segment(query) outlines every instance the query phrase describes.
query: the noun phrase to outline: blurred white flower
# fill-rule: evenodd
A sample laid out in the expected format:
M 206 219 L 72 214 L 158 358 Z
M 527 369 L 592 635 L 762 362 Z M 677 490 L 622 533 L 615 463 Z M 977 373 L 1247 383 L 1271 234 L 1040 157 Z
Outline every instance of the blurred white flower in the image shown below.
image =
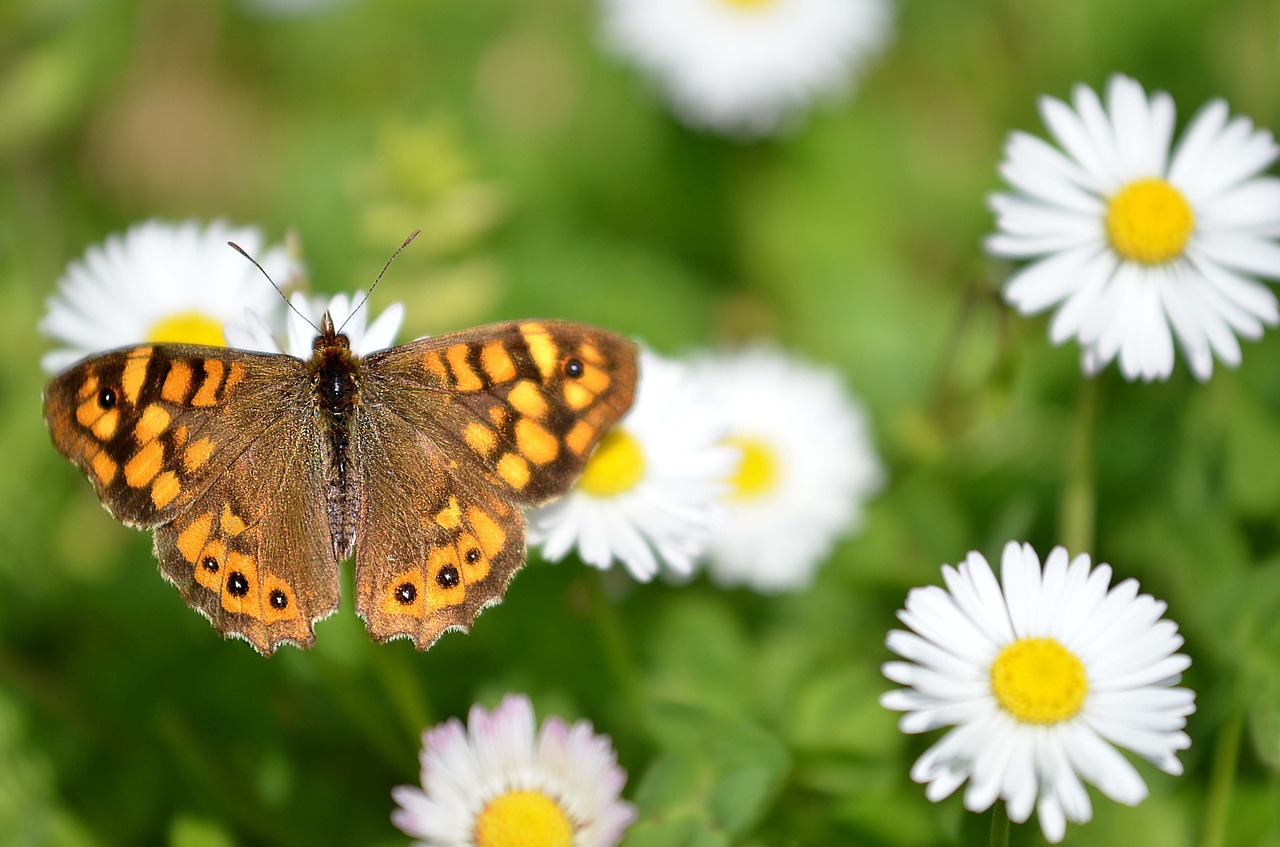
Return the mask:
M 547 717 L 535 739 L 534 713 L 528 697 L 509 694 L 491 714 L 478 705 L 471 708 L 467 728 L 455 718 L 423 733 L 421 788 L 401 785 L 391 792 L 398 805 L 391 816 L 394 824 L 424 847 L 512 847 L 537 844 L 553 847 L 611 847 L 617 843 L 636 817 L 635 808 L 619 798 L 626 780 L 608 736 L 597 735 L 585 720 L 569 725 L 557 717 Z
M 724 502 L 727 516 L 716 529 L 710 546 L 710 575 L 723 585 L 746 585 L 762 592 L 805 588 L 839 536 L 859 528 L 863 502 L 883 485 L 884 471 L 872 445 L 866 416 L 860 404 L 845 390 L 837 374 L 768 347 L 754 347 L 730 354 L 703 357 L 692 364 L 698 382 L 728 425 L 727 443 L 736 449 L 738 458 Z
M 1049 334 L 1055 345 L 1075 336 L 1081 345 L 1083 370 L 1092 375 L 1116 358 L 1126 379 L 1164 380 L 1173 372 L 1175 336 L 1198 379 L 1211 376 L 1214 356 L 1234 367 L 1242 358 L 1237 335 L 1255 340 L 1280 318 L 1275 294 L 1254 277 L 1280 278 L 1280 179 L 1259 176 L 1280 154 L 1271 132 L 1256 129 L 1246 117 L 1231 118 L 1223 100 L 1213 100 L 1196 116 L 1171 154 L 1176 107 L 1164 91 L 1148 97 L 1138 82 L 1118 74 L 1109 81 L 1105 106 L 1093 90 L 1080 84 L 1074 91 L 1074 108 L 1051 97 L 1040 98 L 1040 112 L 1059 148 L 1021 131 L 1010 135 L 1000 173 L 1017 193 L 992 196 L 999 232 L 987 239 L 987 251 L 1002 257 L 1035 260 L 1008 280 L 1004 297 L 1026 315 L 1056 307 Z
M 666 91 L 681 118 L 688 124 L 731 135 L 754 137 L 775 133 L 813 99 L 847 90 L 868 59 L 881 51 L 893 31 L 887 0 L 603 0 L 603 30 L 608 47 L 652 75 Z
M 285 285 L 301 268 L 281 246 L 267 248 L 261 231 L 253 227 L 233 227 L 224 222 L 172 224 L 149 220 L 109 237 L 101 244 L 90 247 L 82 258 L 70 264 L 47 303 L 47 312 L 39 324 L 42 332 L 63 346 L 43 356 L 42 367 L 53 373 L 86 356 L 123 346 L 153 342 L 177 342 L 226 346 L 225 323 L 242 318 L 247 309 L 268 321 L 275 320 L 285 305 L 279 295 L 252 264 L 226 244 L 233 240 L 258 260 L 273 278 Z
M 604 438 L 573 488 L 562 498 L 528 512 L 528 542 L 541 546 L 544 558 L 558 561 L 575 548 L 583 561 L 604 570 L 618 559 L 637 580 L 649 581 L 663 565 L 675 575 L 688 575 L 706 546 L 718 512 L 717 503 L 736 459 L 734 452 L 720 443 L 724 433 L 718 413 L 692 382 L 686 368 L 644 350 L 641 355 L 639 384 L 632 409 Z
M 1129 749 L 1172 775 L 1183 772 L 1176 753 L 1189 747 L 1185 718 L 1194 711 L 1194 692 L 1176 686 L 1191 660 L 1176 651 L 1184 644 L 1174 622 L 1161 619 L 1167 605 L 1139 592 L 1138 584 L 1130 578 L 1109 589 L 1111 570 L 1106 563 L 1091 569 L 1088 554 L 1070 560 L 1064 547 L 1053 548 L 1042 571 L 1038 556 L 1030 546 L 1010 541 L 1003 550 L 1001 588 L 984 557 L 974 551 L 956 568 L 942 567 L 946 589 L 935 586 L 912 589 L 898 618 L 912 631 L 890 631 L 886 646 L 905 660 L 885 663 L 883 675 L 905 687 L 881 695 L 884 707 L 906 713 L 898 724 L 904 733 L 920 733 L 946 726 L 954 727 L 915 762 L 910 775 L 936 803 L 968 780 L 964 807 L 978 813 L 1003 798 L 1011 821 L 1024 822 L 1036 806 L 1044 836 L 1054 843 L 1064 838 L 1066 820 L 1084 824 L 1093 815 L 1085 781 L 1115 801 L 1136 806 L 1148 791 L 1136 769 L 1112 745 Z

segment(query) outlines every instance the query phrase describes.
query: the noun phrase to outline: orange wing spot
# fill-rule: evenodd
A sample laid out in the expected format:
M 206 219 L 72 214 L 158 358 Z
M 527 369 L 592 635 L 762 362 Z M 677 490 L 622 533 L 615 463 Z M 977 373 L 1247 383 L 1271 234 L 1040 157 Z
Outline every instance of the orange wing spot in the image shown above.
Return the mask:
M 494 431 L 480 423 L 470 422 L 464 431 L 464 437 L 469 446 L 482 456 L 489 457 L 497 445 L 497 437 Z
M 565 438 L 565 442 L 573 452 L 579 456 L 585 455 L 597 433 L 597 428 L 584 420 L 579 420 L 574 425 Z
M 527 485 L 530 475 L 530 470 L 528 462 L 520 456 L 512 453 L 507 453 L 498 461 L 497 470 L 500 476 L 513 488 L 518 490 L 522 489 Z
M 212 440 L 206 437 L 193 442 L 186 446 L 183 455 L 184 466 L 189 473 L 196 471 L 205 463 L 214 451 L 214 444 Z
M 188 428 L 184 425 L 178 425 L 173 432 L 173 440 L 175 447 L 180 449 L 186 443 L 188 435 Z
M 495 429 L 500 430 L 504 428 L 509 418 L 509 412 L 505 407 L 498 405 L 494 405 L 489 407 L 489 416 L 494 425 Z
M 595 399 L 595 394 L 585 387 L 577 382 L 566 382 L 563 387 L 563 395 L 566 402 L 573 410 L 578 411 L 590 405 Z
M 77 423 L 82 427 L 89 428 L 99 419 L 103 412 L 98 402 L 96 396 L 84 402 L 78 406 L 75 415 Z
M 194 564 L 194 577 L 199 584 L 211 591 L 221 593 L 227 569 L 227 550 L 225 542 L 219 538 L 210 542 L 200 551 Z
M 169 413 L 160 405 L 153 403 L 145 408 L 139 421 L 134 430 L 135 439 L 139 445 L 144 445 L 154 440 L 168 428 L 171 419 Z
M 448 383 L 448 371 L 439 352 L 434 351 L 423 355 L 423 364 L 426 371 L 443 382 Z
M 138 450 L 125 464 L 124 473 L 127 484 L 134 488 L 140 488 L 149 484 L 161 471 L 164 458 L 164 447 L 160 441 L 153 441 Z
M 118 464 L 107 455 L 105 451 L 101 451 L 96 454 L 91 461 L 91 467 L 94 474 L 97 478 L 100 485 L 105 486 L 109 484 L 114 478 L 118 469 Z
M 415 570 L 407 570 L 395 576 L 389 583 L 381 604 L 381 613 L 391 615 L 408 615 L 421 618 L 423 614 L 424 594 L 421 573 Z M 411 597 L 408 602 L 404 600 Z
M 104 442 L 112 438 L 116 433 L 118 427 L 120 415 L 118 407 L 109 411 L 99 417 L 93 424 L 91 428 L 94 435 L 98 440 Z
M 452 547 L 437 547 L 430 552 L 427 563 L 428 589 L 425 605 L 425 613 L 430 613 L 447 607 L 459 605 L 465 600 L 465 587 L 461 580 L 451 587 L 443 587 L 438 579 L 439 572 L 446 567 L 458 568 L 457 553 Z
M 233 513 L 229 504 L 224 504 L 220 519 L 220 527 L 223 533 L 230 536 L 235 536 L 244 532 L 247 527 L 243 519 Z
M 481 354 L 481 363 L 491 384 L 499 384 L 507 382 L 515 378 L 516 374 L 516 368 L 507 350 L 501 342 L 490 342 L 483 347 Z
M 458 551 L 463 583 L 468 585 L 478 582 L 486 577 L 490 570 L 491 561 L 489 556 L 485 554 L 482 545 L 477 537 L 469 533 L 464 533 L 457 541 L 456 547 Z M 473 562 L 468 555 L 471 550 L 478 550 L 479 554 Z
M 578 355 L 586 362 L 590 364 L 599 365 L 604 364 L 605 359 L 596 346 L 589 342 L 585 342 L 578 347 Z
M 176 546 L 187 562 L 195 563 L 210 534 L 214 517 L 212 513 L 205 513 L 186 526 L 179 534 L 176 541 Z
M 268 624 L 300 618 L 300 612 L 295 595 L 289 584 L 279 577 L 269 574 L 264 579 L 263 621 Z
M 507 538 L 505 530 L 487 513 L 479 507 L 473 506 L 468 509 L 467 514 L 468 523 L 479 541 L 483 552 L 491 559 L 497 555 L 503 547 Z
M 251 556 L 236 552 L 229 552 L 222 573 L 222 606 L 227 612 L 245 614 L 256 619 L 261 617 L 261 599 L 256 563 Z
M 475 391 L 483 388 L 483 382 L 467 360 L 470 347 L 464 344 L 459 344 L 446 349 L 446 355 L 454 376 L 454 387 L 461 391 Z
M 537 385 L 530 380 L 521 380 L 513 386 L 508 395 L 508 402 L 522 415 L 532 418 L 540 418 L 544 416 L 548 408 L 548 404 Z
M 153 348 L 145 347 L 132 352 L 126 362 L 123 372 L 121 386 L 125 399 L 132 405 L 137 403 L 144 383 Z
M 190 391 L 193 378 L 192 368 L 187 362 L 179 361 L 173 361 L 167 374 L 161 390 L 161 398 L 172 403 L 179 404 L 184 402 Z
M 218 398 L 218 390 L 221 385 L 225 367 L 221 361 L 214 359 L 204 359 L 203 364 L 206 375 L 199 389 L 190 402 L 193 406 L 204 407 L 215 405 Z
M 558 361 L 558 348 L 551 336 L 542 325 L 530 323 L 521 325 L 521 331 L 533 359 L 544 379 L 548 379 L 557 371 Z
M 247 374 L 247 369 L 245 365 L 239 362 L 231 362 L 223 390 L 224 396 L 234 388 Z
M 576 378 L 575 381 L 597 395 L 604 391 L 610 384 L 611 380 L 607 372 L 600 368 L 592 366 L 586 366 L 582 375 Z
M 516 422 L 515 432 L 518 448 L 523 456 L 538 465 L 544 465 L 554 460 L 559 452 L 559 442 L 549 431 L 537 423 L 527 418 L 522 418 Z
M 461 509 L 457 497 L 450 496 L 446 507 L 435 513 L 433 518 L 434 522 L 439 526 L 447 530 L 452 530 L 456 528 L 460 525 L 462 516 Z
M 78 401 L 83 401 L 96 394 L 98 387 L 100 383 L 97 375 L 91 373 L 81 384 L 77 391 L 75 396 Z
M 181 485 L 176 474 L 171 471 L 165 471 L 157 476 L 151 487 L 151 498 L 156 508 L 161 509 L 168 505 L 181 492 Z

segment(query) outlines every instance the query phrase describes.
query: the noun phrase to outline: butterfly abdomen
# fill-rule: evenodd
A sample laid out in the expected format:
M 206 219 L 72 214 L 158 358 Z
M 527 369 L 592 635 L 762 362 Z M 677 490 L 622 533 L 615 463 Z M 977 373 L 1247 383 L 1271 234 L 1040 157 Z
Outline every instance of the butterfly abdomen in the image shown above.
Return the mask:
M 317 406 L 323 426 L 327 448 L 327 509 L 335 554 L 340 558 L 348 558 L 354 549 L 355 531 L 360 506 L 358 486 L 353 483 L 357 477 L 351 440 L 351 432 L 357 407 L 360 401 L 360 359 L 351 352 L 347 337 L 333 331 L 330 323 L 325 322 L 325 330 L 314 342 L 313 355 L 308 365 L 313 375 L 313 384 Z

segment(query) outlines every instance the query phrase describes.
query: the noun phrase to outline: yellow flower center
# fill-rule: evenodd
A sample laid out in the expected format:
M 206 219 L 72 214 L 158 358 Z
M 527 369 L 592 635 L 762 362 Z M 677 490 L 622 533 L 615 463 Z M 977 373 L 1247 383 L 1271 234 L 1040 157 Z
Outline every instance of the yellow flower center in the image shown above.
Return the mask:
M 731 490 L 730 497 L 737 499 L 752 499 L 768 493 L 775 487 L 779 474 L 779 465 L 775 451 L 772 446 L 759 439 L 746 436 L 733 436 L 726 439 L 726 443 L 739 449 L 741 458 L 734 474 L 730 480 Z
M 476 847 L 571 847 L 574 827 L 567 815 L 559 805 L 539 791 L 516 791 L 499 796 L 486 805 L 476 819 L 474 834 Z
M 1195 218 L 1192 208 L 1182 193 L 1162 178 L 1146 178 L 1131 182 L 1110 199 L 1107 209 L 1106 228 L 1112 246 L 1123 258 L 1149 265 L 1161 264 L 1181 255 L 1195 227 Z
M 644 453 L 640 444 L 635 437 L 621 428 L 614 428 L 607 433 L 588 462 L 579 483 L 580 488 L 587 493 L 597 497 L 610 497 L 629 491 L 643 478 L 646 466 Z
M 179 343 L 226 346 L 226 342 L 221 323 L 206 315 L 196 311 L 189 311 L 169 315 L 156 322 L 149 332 L 146 340 L 155 343 Z
M 1003 649 L 993 664 L 990 672 L 993 691 L 999 703 L 1015 718 L 1025 723 L 1051 724 L 1073 717 L 1082 707 L 1089 687 L 1083 662 L 1053 638 L 1025 638 L 1014 642 Z

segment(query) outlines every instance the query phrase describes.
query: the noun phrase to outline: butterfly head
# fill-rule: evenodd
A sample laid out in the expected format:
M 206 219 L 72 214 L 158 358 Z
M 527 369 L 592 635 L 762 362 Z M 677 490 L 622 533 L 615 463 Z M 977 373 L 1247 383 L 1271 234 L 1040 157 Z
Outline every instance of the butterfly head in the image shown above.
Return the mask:
M 339 353 L 350 350 L 350 342 L 349 337 L 336 329 L 330 313 L 326 311 L 322 318 L 319 333 L 313 341 L 313 355 L 323 355 L 327 353 Z

